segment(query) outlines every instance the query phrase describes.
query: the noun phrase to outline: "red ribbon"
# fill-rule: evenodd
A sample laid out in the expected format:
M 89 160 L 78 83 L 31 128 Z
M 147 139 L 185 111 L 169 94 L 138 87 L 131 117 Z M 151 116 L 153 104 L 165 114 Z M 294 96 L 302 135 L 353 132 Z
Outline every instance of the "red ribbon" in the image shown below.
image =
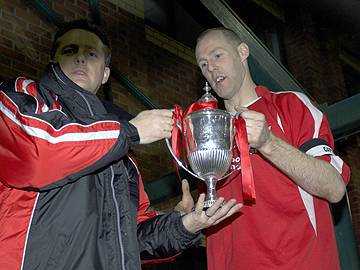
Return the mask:
M 182 109 L 179 105 L 175 104 L 173 115 L 174 124 L 173 125 L 171 142 L 172 140 L 172 148 L 175 155 L 179 160 L 181 155 L 180 151 L 181 147 L 180 140 L 180 132 L 181 134 L 184 129 L 183 128 L 183 113 Z M 178 165 L 177 165 L 176 161 L 174 161 L 174 165 L 178 176 L 180 177 Z M 184 136 L 181 137 L 184 138 Z M 179 127 L 180 124 L 180 129 Z
M 192 103 L 185 111 L 183 115 L 183 118 L 185 118 L 191 113 L 199 110 L 210 109 L 216 109 L 218 108 L 217 103 L 217 101 L 211 101 L 203 102 L 199 101 L 199 102 Z
M 243 194 L 243 200 L 249 202 L 253 204 L 256 198 L 252 167 L 249 152 L 249 146 L 247 137 L 246 124 L 244 119 L 239 116 L 234 120 L 234 125 L 236 129 L 236 133 L 235 137 L 236 143 L 240 152 L 241 168 Z

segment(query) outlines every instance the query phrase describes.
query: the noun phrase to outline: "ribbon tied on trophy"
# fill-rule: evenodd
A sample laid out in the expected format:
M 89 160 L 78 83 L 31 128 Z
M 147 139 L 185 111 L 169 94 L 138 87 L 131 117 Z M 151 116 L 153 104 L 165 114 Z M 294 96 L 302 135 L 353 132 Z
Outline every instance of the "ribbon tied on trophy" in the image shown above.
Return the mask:
M 254 203 L 256 198 L 254 185 L 253 174 L 249 153 L 249 149 L 245 121 L 238 115 L 234 117 L 227 112 L 218 109 L 216 98 L 209 93 L 211 89 L 207 82 L 204 88 L 206 92 L 197 102 L 191 104 L 184 112 L 179 105 L 175 105 L 173 116 L 174 120 L 174 126 L 172 131 L 171 146 L 167 138 L 166 142 L 171 154 L 177 163 L 175 165 L 178 175 L 179 171 L 178 165 L 196 178 L 206 181 L 207 191 L 204 204 L 205 208 L 210 207 L 216 200 L 216 182 L 229 176 L 232 172 L 228 173 L 231 164 L 234 138 L 240 153 L 243 196 L 244 201 Z M 185 166 L 180 160 L 182 154 L 185 164 Z M 194 172 L 187 168 L 188 163 Z

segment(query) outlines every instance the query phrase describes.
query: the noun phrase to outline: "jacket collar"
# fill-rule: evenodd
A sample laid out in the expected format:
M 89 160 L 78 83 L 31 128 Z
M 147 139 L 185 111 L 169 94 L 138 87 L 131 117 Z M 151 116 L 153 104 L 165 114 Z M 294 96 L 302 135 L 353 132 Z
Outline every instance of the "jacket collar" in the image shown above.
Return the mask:
M 59 97 L 59 101 L 61 105 L 69 110 L 74 114 L 81 116 L 92 116 L 106 113 L 105 109 L 98 97 L 94 94 L 81 88 L 67 77 L 61 69 L 58 63 L 53 63 L 48 66 L 46 71 L 40 82 L 39 86 L 56 95 Z

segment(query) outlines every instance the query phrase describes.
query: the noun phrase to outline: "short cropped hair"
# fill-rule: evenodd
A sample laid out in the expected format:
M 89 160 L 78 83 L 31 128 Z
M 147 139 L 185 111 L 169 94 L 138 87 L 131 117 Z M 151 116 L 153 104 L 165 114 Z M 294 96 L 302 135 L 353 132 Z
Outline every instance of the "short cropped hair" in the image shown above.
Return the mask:
M 206 30 L 201 33 L 197 39 L 197 43 L 198 43 L 208 34 L 212 32 L 220 32 L 229 43 L 235 48 L 239 46 L 242 42 L 241 38 L 232 30 L 224 27 L 217 27 L 215 28 L 211 28 Z
M 75 20 L 64 23 L 59 29 L 56 33 L 54 39 L 50 53 L 50 56 L 52 60 L 54 59 L 56 51 L 58 48 L 60 41 L 59 43 L 59 38 L 60 38 L 65 34 L 70 31 L 74 29 L 79 29 L 84 30 L 90 32 L 94 34 L 101 40 L 104 45 L 105 63 L 106 66 L 109 66 L 111 61 L 111 45 L 109 40 L 105 33 L 100 30 L 99 27 L 88 22 L 87 20 L 82 19 L 80 20 Z

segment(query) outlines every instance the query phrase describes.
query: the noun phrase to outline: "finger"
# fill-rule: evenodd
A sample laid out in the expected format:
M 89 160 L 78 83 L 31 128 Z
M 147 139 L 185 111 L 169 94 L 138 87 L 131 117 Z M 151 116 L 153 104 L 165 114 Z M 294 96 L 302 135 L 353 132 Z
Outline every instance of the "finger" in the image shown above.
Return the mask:
M 214 225 L 215 225 L 219 223 L 225 219 L 226 219 L 236 213 L 238 213 L 243 206 L 244 205 L 239 203 L 235 205 L 231 208 L 230 209 L 225 215 L 217 219 L 214 223 Z
M 186 195 L 190 194 L 190 189 L 188 181 L 186 179 L 182 179 L 182 189 L 183 195 L 187 194 Z
M 154 113 L 160 116 L 168 118 L 172 118 L 173 114 L 172 110 L 166 109 L 155 109 L 151 111 L 155 112 Z
M 171 131 L 164 131 L 159 139 L 167 138 L 170 139 L 172 134 L 171 135 Z
M 200 215 L 201 215 L 201 214 L 203 211 L 205 196 L 205 194 L 203 193 L 201 193 L 196 204 L 195 208 L 195 212 Z
M 182 182 L 182 200 L 184 203 L 185 204 L 190 204 L 193 201 L 192 196 L 190 192 L 190 188 L 187 180 L 185 179 L 183 179 Z
M 231 199 L 225 203 L 221 203 L 221 204 L 218 208 L 214 214 L 215 216 L 216 214 L 216 218 L 220 218 L 226 215 L 232 207 L 236 204 L 236 200 L 235 199 Z M 215 204 L 214 205 L 215 207 Z
M 194 205 L 194 201 L 192 196 L 190 192 L 190 189 L 188 181 L 185 179 L 183 179 L 182 182 L 182 201 L 183 207 L 185 212 L 189 213 L 193 211 Z
M 265 121 L 265 117 L 264 114 L 254 111 L 250 110 L 246 110 L 241 113 L 241 117 L 245 119 L 259 120 L 259 121 L 263 122 Z
M 217 212 L 218 211 L 219 211 L 223 204 L 224 200 L 224 199 L 225 198 L 221 197 L 219 198 L 218 198 L 212 206 L 206 210 L 206 213 L 207 217 L 212 216 L 214 216 Z
M 236 111 L 240 114 L 244 111 L 248 110 L 248 108 L 238 105 L 236 105 L 235 108 Z

